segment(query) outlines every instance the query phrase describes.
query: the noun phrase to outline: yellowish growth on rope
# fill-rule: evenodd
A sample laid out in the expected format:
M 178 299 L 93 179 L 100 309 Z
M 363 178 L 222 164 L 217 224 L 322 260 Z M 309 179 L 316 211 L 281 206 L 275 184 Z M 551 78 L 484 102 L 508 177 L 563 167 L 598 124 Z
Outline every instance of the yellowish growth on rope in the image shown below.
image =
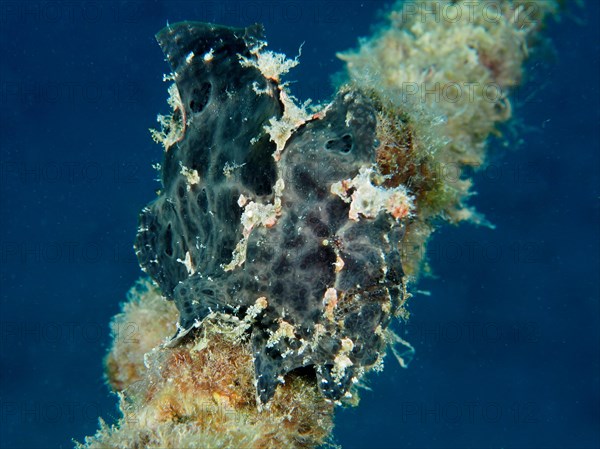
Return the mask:
M 440 0 L 419 0 L 414 2 L 400 2 L 388 16 L 390 22 L 372 37 L 363 41 L 357 50 L 345 52 L 338 55 L 346 64 L 350 84 L 370 92 L 381 108 L 378 120 L 378 167 L 383 174 L 396 176 L 392 183 L 407 185 L 415 196 L 414 203 L 417 218 L 408 225 L 402 246 L 406 256 L 402 260 L 408 274 L 417 275 L 427 240 L 433 231 L 432 219 L 441 218 L 452 222 L 469 221 L 480 224 L 488 224 L 482 216 L 463 204 L 471 194 L 471 180 L 464 175 L 464 167 L 480 168 L 484 163 L 488 137 L 500 134 L 498 125 L 511 117 L 512 111 L 509 94 L 522 80 L 523 63 L 529 54 L 529 44 L 533 42 L 545 16 L 556 13 L 556 2 L 552 0 L 528 1 L 493 0 L 483 2 Z
M 109 426 L 101 420 L 98 432 L 78 448 L 135 447 L 192 447 L 215 448 L 278 449 L 284 447 L 294 449 L 315 447 L 325 442 L 331 432 L 333 405 L 324 399 L 312 381 L 292 374 L 276 392 L 267 410 L 259 411 L 256 404 L 251 346 L 241 330 L 245 321 L 215 315 L 205 321 L 201 335 L 175 348 L 158 345 L 173 334 L 176 317 L 175 305 L 160 296 L 155 288 L 143 281 L 138 288 L 132 290 L 129 301 L 123 308 L 124 312 L 115 319 L 113 327 L 114 332 L 126 323 L 135 328 L 136 343 L 116 338 L 108 358 L 108 378 L 114 389 L 120 392 L 120 406 L 123 416 L 116 426 Z M 254 319 L 269 305 L 265 297 L 258 299 L 247 315 L 249 321 Z

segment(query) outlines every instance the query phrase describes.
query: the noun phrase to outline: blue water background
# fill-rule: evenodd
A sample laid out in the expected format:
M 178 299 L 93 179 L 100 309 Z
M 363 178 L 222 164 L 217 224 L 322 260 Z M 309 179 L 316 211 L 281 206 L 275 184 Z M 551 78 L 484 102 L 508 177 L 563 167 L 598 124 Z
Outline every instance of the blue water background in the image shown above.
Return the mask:
M 244 26 L 256 21 L 264 23 L 271 48 L 294 56 L 303 42 L 301 64 L 287 77 L 297 98 L 327 99 L 333 92 L 329 76 L 342 68 L 334 53 L 355 46 L 359 36 L 369 36 L 383 2 L 354 1 L 316 2 L 37 2 L 0 1 L 0 225 L 0 448 L 66 448 L 96 431 L 98 415 L 112 423 L 118 416 L 116 402 L 104 383 L 102 361 L 109 343 L 108 324 L 140 273 L 132 249 L 138 211 L 152 198 L 158 185 L 151 164 L 161 160 L 162 149 L 151 141 L 148 131 L 159 112 L 166 112 L 166 84 L 161 81 L 168 68 L 152 36 L 167 23 L 186 19 Z M 418 287 L 431 295 L 417 294 L 411 301 L 412 320 L 402 335 L 414 345 L 418 354 L 408 370 L 401 369 L 391 355 L 382 373 L 369 376 L 371 391 L 364 391 L 360 407 L 338 412 L 335 440 L 346 448 L 534 448 L 599 447 L 599 222 L 599 6 L 592 0 L 582 9 L 576 7 L 547 29 L 553 44 L 536 53 L 526 85 L 517 95 L 514 123 L 505 129 L 508 145 L 495 141 L 489 166 L 475 176 L 477 194 L 471 201 L 497 228 L 468 226 L 440 228 L 430 246 L 430 259 L 435 278 L 425 279 Z

